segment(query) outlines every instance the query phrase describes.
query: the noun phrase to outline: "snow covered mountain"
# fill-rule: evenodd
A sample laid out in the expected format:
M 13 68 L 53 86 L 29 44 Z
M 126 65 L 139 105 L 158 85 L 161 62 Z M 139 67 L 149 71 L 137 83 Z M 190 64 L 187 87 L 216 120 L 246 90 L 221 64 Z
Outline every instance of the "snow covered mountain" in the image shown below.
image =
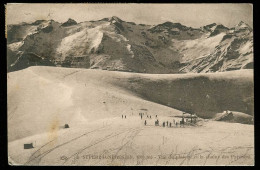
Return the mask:
M 213 72 L 253 68 L 253 30 L 246 23 L 240 22 L 235 28 L 228 28 L 220 24 L 215 23 L 199 28 L 188 27 L 178 23 L 167 22 L 153 26 L 124 21 L 116 16 L 95 21 L 89 21 L 78 23 L 74 19 L 69 19 L 64 23 L 60 23 L 53 20 L 38 20 L 32 23 L 23 23 L 16 25 L 8 25 L 7 36 L 8 58 L 8 71 L 13 71 L 25 68 L 32 65 L 43 65 L 112 70 L 147 73 L 175 73 L 198 72 Z

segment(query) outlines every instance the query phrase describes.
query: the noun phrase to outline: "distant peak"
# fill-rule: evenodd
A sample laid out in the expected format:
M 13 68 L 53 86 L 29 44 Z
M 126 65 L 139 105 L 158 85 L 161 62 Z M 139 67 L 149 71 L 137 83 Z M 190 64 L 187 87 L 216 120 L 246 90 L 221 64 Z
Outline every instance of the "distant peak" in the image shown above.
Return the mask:
M 110 19 L 110 21 L 114 21 L 113 20 L 117 22 L 121 22 L 123 21 L 119 18 L 115 16 L 112 16 Z
M 121 19 L 115 16 L 111 16 L 113 17 L 105 18 L 104 18 L 99 21 L 103 21 L 114 22 L 119 22 L 119 23 L 123 22 Z
M 76 21 L 70 18 L 66 21 L 69 22 L 76 22 Z
M 165 22 L 161 24 L 164 25 L 169 25 L 174 24 L 172 22 L 168 21 Z
M 213 24 L 209 24 L 205 26 L 203 27 L 205 28 L 211 28 L 217 25 L 216 23 L 211 23 Z
M 217 24 L 216 29 L 228 29 L 230 28 L 223 26 L 225 25 L 219 24 Z
M 242 27 L 249 27 L 248 24 L 247 25 L 244 21 L 240 21 L 237 25 L 237 26 Z
M 175 23 L 168 21 L 166 22 L 164 22 L 163 25 L 182 25 L 179 23 Z
M 240 21 L 238 25 L 241 25 L 246 24 L 244 21 Z
M 229 28 L 224 26 L 223 24 L 219 23 L 211 23 L 213 24 L 209 24 L 207 25 L 202 27 L 202 29 L 208 31 L 213 32 L 214 36 L 215 34 L 215 33 L 224 31 L 225 30 L 229 30 Z
M 167 21 L 167 22 L 162 23 L 164 24 L 159 24 L 162 26 L 176 28 L 183 28 L 187 26 L 185 26 L 180 23 L 175 23 Z
M 68 20 L 61 25 L 62 26 L 66 27 L 67 26 L 75 25 L 78 23 L 76 21 L 70 18 Z
M 234 27 L 237 29 L 247 29 L 252 30 L 252 28 L 247 24 L 243 21 L 241 21 Z
M 31 24 L 34 25 L 38 25 L 42 23 L 48 21 L 46 20 L 36 20 L 36 21 Z
M 112 16 L 111 18 L 119 20 L 122 20 L 120 18 L 116 16 Z

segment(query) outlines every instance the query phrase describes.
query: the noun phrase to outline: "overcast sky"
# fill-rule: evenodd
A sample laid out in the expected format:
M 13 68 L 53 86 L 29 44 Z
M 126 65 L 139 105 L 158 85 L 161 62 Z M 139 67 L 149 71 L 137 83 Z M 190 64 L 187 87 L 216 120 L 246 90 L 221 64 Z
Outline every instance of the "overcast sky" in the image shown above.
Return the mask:
M 159 24 L 168 21 L 175 22 L 179 22 L 186 26 L 199 27 L 213 23 L 220 23 L 228 27 L 232 27 L 239 23 L 242 20 L 252 27 L 253 23 L 253 6 L 249 4 L 176 4 L 90 4 L 84 3 L 86 4 L 7 4 L 7 24 L 15 24 L 23 22 L 32 22 L 41 19 L 52 19 L 59 22 L 65 22 L 69 17 L 79 22 L 93 20 L 97 20 L 108 17 L 116 16 L 125 21 L 130 21 L 138 24 L 142 23 L 152 25 Z

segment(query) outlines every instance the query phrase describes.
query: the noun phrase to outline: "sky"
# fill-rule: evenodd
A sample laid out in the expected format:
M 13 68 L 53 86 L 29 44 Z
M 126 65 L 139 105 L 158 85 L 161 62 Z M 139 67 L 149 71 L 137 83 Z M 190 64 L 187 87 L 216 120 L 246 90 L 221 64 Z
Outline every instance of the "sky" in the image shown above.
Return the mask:
M 167 21 L 174 22 L 178 22 L 184 25 L 196 28 L 213 23 L 222 24 L 228 27 L 232 27 L 236 25 L 241 21 L 243 21 L 252 27 L 253 23 L 253 5 L 251 4 L 232 3 L 218 4 L 141 4 L 131 4 L 127 3 L 115 4 L 105 4 L 101 3 L 93 4 L 86 3 L 74 4 L 70 3 L 64 4 L 25 4 L 9 3 L 6 7 L 6 24 L 17 24 L 23 22 L 31 23 L 37 20 L 43 19 L 47 20 L 52 19 L 59 22 L 66 22 L 69 17 L 79 22 L 94 20 L 115 16 L 120 18 L 125 21 L 134 22 L 138 24 L 144 24 L 155 25 L 163 23 Z

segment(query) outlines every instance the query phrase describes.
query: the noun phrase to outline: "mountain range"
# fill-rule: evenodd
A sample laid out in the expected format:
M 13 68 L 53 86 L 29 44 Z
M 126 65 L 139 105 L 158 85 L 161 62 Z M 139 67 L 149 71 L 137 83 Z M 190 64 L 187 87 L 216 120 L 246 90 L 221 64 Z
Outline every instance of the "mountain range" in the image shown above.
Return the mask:
M 70 19 L 62 24 L 53 20 L 38 20 L 32 23 L 24 23 L 7 26 L 7 64 L 8 72 L 22 69 L 36 65 L 55 66 L 79 68 L 86 68 L 132 72 L 147 73 L 184 73 L 193 72 L 197 73 L 218 72 L 243 69 L 253 69 L 253 29 L 248 25 L 242 21 L 232 28 L 225 27 L 224 25 L 214 23 L 198 28 L 193 28 L 177 23 L 167 22 L 156 25 L 137 24 L 133 22 L 126 22 L 114 16 L 95 21 L 89 21 L 77 23 L 74 19 Z

